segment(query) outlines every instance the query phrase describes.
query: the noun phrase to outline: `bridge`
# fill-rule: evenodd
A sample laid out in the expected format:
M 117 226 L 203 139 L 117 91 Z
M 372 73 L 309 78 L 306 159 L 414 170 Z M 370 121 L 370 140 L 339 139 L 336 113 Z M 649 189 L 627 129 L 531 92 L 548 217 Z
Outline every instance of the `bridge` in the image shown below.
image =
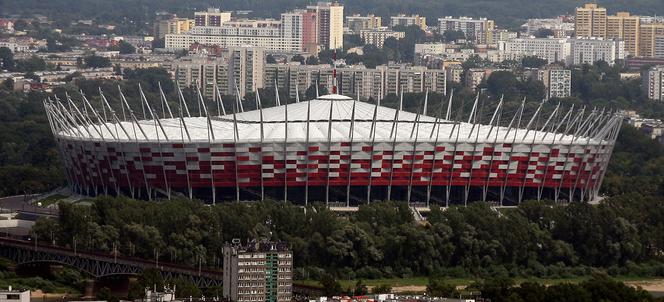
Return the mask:
M 29 241 L 7 238 L 0 238 L 0 256 L 12 260 L 19 265 L 31 263 L 57 263 L 75 268 L 97 278 L 116 275 L 138 275 L 148 269 L 157 269 L 165 280 L 170 279 L 184 278 L 202 288 L 218 286 L 222 286 L 222 271 L 199 268 L 199 269 L 177 264 L 149 260 L 102 253 L 74 251 L 61 247 L 42 245 Z

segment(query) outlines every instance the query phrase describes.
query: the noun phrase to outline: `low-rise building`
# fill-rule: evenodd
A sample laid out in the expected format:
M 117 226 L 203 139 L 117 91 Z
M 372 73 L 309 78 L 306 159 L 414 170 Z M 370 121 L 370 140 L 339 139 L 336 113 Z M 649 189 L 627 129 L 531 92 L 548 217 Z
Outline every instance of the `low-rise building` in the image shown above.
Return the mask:
M 16 290 L 9 286 L 8 289 L 4 290 L 0 290 L 0 302 L 30 302 L 30 291 L 28 290 Z
M 9 48 L 12 52 L 16 53 L 27 52 L 37 52 L 38 50 L 47 49 L 47 41 L 44 39 L 37 39 L 30 37 L 15 37 L 14 36 L 7 38 L 0 38 L 0 47 L 4 47 Z
M 375 29 L 365 30 L 360 31 L 360 35 L 365 44 L 370 44 L 375 46 L 379 48 L 383 47 L 385 40 L 389 38 L 402 39 L 405 37 L 405 32 L 395 31 L 389 29 L 385 27 Z
M 441 55 L 445 53 L 447 48 L 447 44 L 443 43 L 419 43 L 414 45 L 414 52 L 416 56 L 419 55 Z

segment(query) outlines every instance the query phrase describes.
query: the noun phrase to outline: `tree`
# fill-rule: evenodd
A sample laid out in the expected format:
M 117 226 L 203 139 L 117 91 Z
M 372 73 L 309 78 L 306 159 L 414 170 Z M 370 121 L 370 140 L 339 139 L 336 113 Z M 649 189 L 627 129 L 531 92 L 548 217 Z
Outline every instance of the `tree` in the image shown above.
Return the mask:
M 122 75 L 122 69 L 120 65 L 121 64 L 115 64 L 113 67 L 114 74 L 117 75 Z
M 467 60 L 462 63 L 462 65 L 464 69 L 475 68 L 481 68 L 490 66 L 492 64 L 486 59 L 484 59 L 475 54 L 471 56 L 467 59 Z
M 148 88 L 147 89 L 152 92 L 158 92 L 160 83 L 164 93 L 168 94 L 175 90 L 175 84 L 172 80 L 170 75 L 168 71 L 162 68 L 154 67 L 149 68 L 133 69 L 128 69 L 124 70 L 124 74 L 126 79 L 128 79 L 140 81 L 144 88 Z
M 505 99 L 513 99 L 518 93 L 518 80 L 513 72 L 507 71 L 498 71 L 491 73 L 487 80 L 487 87 L 489 91 L 494 95 L 498 96 L 505 95 Z
M 453 42 L 461 39 L 465 39 L 466 37 L 464 32 L 459 30 L 447 30 L 443 33 L 443 37 L 446 42 Z
M 539 68 L 547 64 L 548 62 L 547 60 L 534 56 L 527 56 L 522 59 L 522 65 L 523 67 L 532 68 Z
M 491 301 L 500 302 L 507 302 L 511 300 L 509 299 L 510 295 L 511 289 L 514 285 L 514 280 L 507 278 L 490 278 L 470 286 L 473 287 L 478 287 L 482 294 L 482 297 L 491 299 Z
M 16 60 L 15 65 L 13 71 L 24 72 L 28 72 L 43 71 L 47 69 L 47 64 L 43 59 L 36 56 L 29 57 L 30 58 L 22 60 Z
M 9 48 L 5 47 L 0 47 L 0 68 L 3 69 L 12 71 L 14 67 L 14 57 L 12 52 Z
M 298 54 L 295 55 L 290 58 L 291 62 L 298 62 L 302 64 L 306 63 L 305 62 L 305 58 L 302 55 Z
M 197 297 L 201 297 L 201 290 L 193 283 L 189 280 L 184 278 L 178 278 L 174 281 L 174 285 L 177 291 L 176 294 L 177 296 L 182 298 Z
M 118 45 L 119 53 L 122 54 L 131 54 L 136 53 L 136 48 L 131 44 L 121 39 Z
M 111 63 L 109 59 L 105 57 L 95 55 L 91 55 L 86 57 L 85 56 L 84 60 L 86 67 L 91 68 L 101 68 L 110 67 Z
M 428 283 L 426 289 L 427 294 L 432 297 L 437 297 L 452 298 L 458 296 L 459 293 L 454 285 L 446 283 L 443 279 L 437 278 L 430 278 Z
M 366 285 L 366 284 L 363 283 L 361 279 L 356 282 L 353 293 L 352 294 L 356 296 L 368 295 L 368 289 Z
M 328 274 L 324 274 L 319 282 L 323 288 L 323 294 L 328 297 L 337 295 L 343 291 L 341 285 L 332 275 Z
M 13 79 L 9 78 L 5 80 L 4 80 L 0 86 L 0 88 L 6 90 L 10 91 L 13 90 L 14 86 L 14 82 Z
M 270 64 L 274 64 L 277 63 L 273 55 L 272 54 L 268 54 L 266 57 L 266 63 Z
M 391 293 L 392 289 L 392 287 L 388 284 L 382 284 L 372 288 L 372 293 L 375 294 L 386 294 Z
M 317 89 L 315 84 L 312 84 L 305 92 L 305 99 L 308 100 L 315 99 L 317 96 Z M 318 96 L 320 96 L 328 94 L 328 88 L 323 85 L 319 84 L 318 91 Z
M 139 283 L 141 288 L 154 288 L 152 287 L 161 288 L 164 286 L 164 280 L 160 272 L 156 269 L 145 269 L 139 277 Z
M 343 36 L 344 42 L 344 49 L 347 50 L 356 47 L 362 46 L 365 44 L 363 39 L 359 36 L 361 35 L 354 34 L 350 35 L 346 34 Z
M 164 48 L 165 46 L 165 40 L 164 38 L 160 38 L 158 39 L 154 39 L 151 44 L 151 45 L 153 49 L 158 48 Z
M 318 65 L 320 63 L 317 57 L 313 56 L 309 56 L 306 60 L 306 65 Z
M 554 36 L 555 34 L 553 30 L 546 28 L 539 28 L 534 34 L 535 37 L 540 38 L 545 38 Z
M 111 291 L 108 287 L 104 287 L 100 289 L 96 296 L 97 298 L 98 299 L 103 301 L 114 302 L 119 301 L 118 297 L 114 296 Z

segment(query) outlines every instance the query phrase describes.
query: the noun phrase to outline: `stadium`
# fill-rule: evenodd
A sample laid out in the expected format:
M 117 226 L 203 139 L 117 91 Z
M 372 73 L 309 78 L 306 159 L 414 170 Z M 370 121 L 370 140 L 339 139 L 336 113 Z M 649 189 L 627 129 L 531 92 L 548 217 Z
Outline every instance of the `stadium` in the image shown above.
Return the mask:
M 622 121 L 621 114 L 597 109 L 563 108 L 559 104 L 545 115 L 542 102 L 535 111 L 525 115 L 525 100 L 511 115 L 504 114 L 502 100 L 493 108 L 490 122 L 479 123 L 477 97 L 466 120 L 451 119 L 454 103 L 453 95 L 443 100 L 436 113 L 402 111 L 403 95 L 397 109 L 360 101 L 338 94 L 323 95 L 309 101 L 280 102 L 278 96 L 274 107 L 262 108 L 260 96 L 255 97 L 256 110 L 244 111 L 242 103 L 247 101 L 238 98 L 231 108 L 224 108 L 223 101 L 206 105 L 199 93 L 197 117 L 191 114 L 181 93 L 178 107 L 172 111 L 163 93 L 161 101 L 150 103 L 140 91 L 144 118 L 137 118 L 123 94 L 120 104 L 111 105 L 101 93 L 102 105 L 96 108 L 82 95 L 79 107 L 70 98 L 45 100 L 44 104 L 52 130 L 64 163 L 67 179 L 73 191 L 88 195 L 120 194 L 143 199 L 168 198 L 178 195 L 215 202 L 226 201 L 285 200 L 303 204 L 322 202 L 330 206 L 352 206 L 377 200 L 398 200 L 421 206 L 461 204 L 479 200 L 501 205 L 513 205 L 529 199 L 550 199 L 559 202 L 596 200 Z M 158 106 L 166 107 L 160 117 L 154 108 Z M 424 97 L 421 108 L 427 108 L 428 98 Z

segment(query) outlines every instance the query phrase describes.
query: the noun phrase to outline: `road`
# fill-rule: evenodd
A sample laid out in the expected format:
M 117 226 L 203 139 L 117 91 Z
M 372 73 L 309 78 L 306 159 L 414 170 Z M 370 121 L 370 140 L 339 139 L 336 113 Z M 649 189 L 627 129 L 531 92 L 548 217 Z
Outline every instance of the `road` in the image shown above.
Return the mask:
M 21 213 L 23 219 L 31 220 L 35 220 L 42 216 L 53 216 L 57 215 L 57 209 L 39 207 L 30 203 L 30 200 L 40 195 L 36 194 L 34 195 L 23 195 L 0 198 L 0 212 L 17 212 Z

